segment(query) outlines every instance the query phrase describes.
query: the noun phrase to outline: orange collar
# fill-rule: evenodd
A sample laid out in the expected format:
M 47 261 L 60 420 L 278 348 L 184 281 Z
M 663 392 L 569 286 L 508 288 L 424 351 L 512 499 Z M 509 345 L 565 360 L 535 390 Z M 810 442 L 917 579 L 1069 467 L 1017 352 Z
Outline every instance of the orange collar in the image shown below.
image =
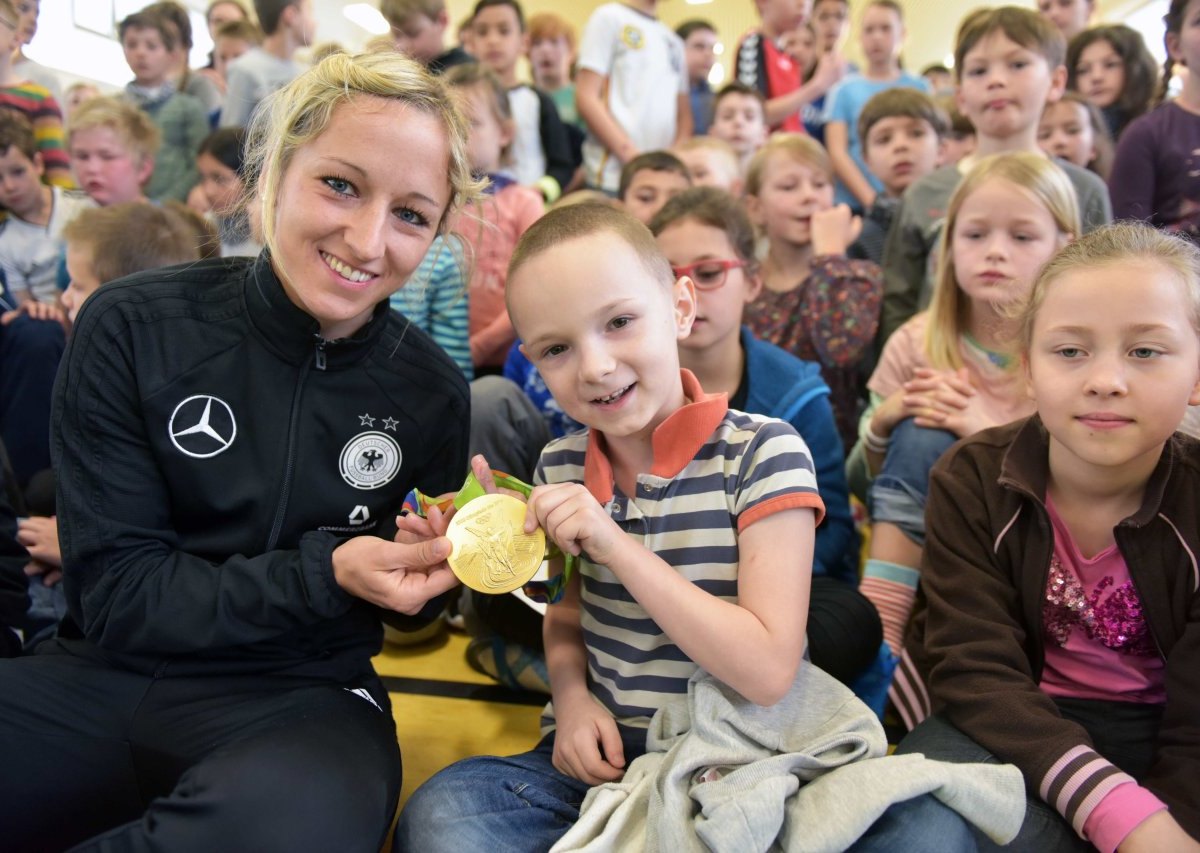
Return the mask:
M 690 401 L 668 416 L 654 431 L 652 437 L 652 465 L 648 475 L 666 479 L 674 478 L 689 464 L 720 423 L 728 410 L 727 394 L 706 394 L 692 372 L 681 368 L 681 379 L 685 396 Z M 591 494 L 603 505 L 612 500 L 614 492 L 614 476 L 611 463 L 607 456 L 603 434 L 599 430 L 590 429 L 585 459 L 584 484 Z

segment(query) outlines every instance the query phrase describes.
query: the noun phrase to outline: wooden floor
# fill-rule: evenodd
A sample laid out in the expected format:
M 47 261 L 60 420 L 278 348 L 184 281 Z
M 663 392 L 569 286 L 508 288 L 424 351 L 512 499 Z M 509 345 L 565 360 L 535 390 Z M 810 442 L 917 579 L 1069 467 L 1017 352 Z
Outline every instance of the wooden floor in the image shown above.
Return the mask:
M 404 766 L 401 804 L 430 775 L 460 758 L 484 754 L 506 755 L 529 750 L 539 739 L 538 722 L 546 698 L 501 687 L 494 680 L 471 669 L 464 658 L 468 639 L 460 633 L 445 630 L 439 637 L 417 646 L 398 647 L 387 644 L 373 664 L 390 692 Z

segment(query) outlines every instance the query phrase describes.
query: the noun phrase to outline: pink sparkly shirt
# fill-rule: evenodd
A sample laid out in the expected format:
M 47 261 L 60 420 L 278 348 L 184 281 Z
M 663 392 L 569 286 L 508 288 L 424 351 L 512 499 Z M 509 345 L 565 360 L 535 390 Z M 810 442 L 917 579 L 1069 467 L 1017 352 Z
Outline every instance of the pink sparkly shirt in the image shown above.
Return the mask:
M 1043 608 L 1045 659 L 1040 689 L 1052 696 L 1157 704 L 1166 702 L 1164 662 L 1155 645 L 1125 561 L 1115 543 L 1089 559 L 1082 556 L 1048 496 L 1046 503 L 1056 537 Z
M 1054 530 L 1054 548 L 1043 606 L 1044 664 L 1040 688 L 1049 695 L 1122 702 L 1165 703 L 1164 662 L 1154 643 L 1125 561 L 1115 543 L 1089 559 L 1083 556 L 1047 494 L 1046 505 Z M 1136 826 L 1165 806 L 1154 794 L 1137 784 L 1129 781 L 1112 789 L 1093 810 L 1084 824 L 1084 834 L 1101 853 L 1111 853 Z

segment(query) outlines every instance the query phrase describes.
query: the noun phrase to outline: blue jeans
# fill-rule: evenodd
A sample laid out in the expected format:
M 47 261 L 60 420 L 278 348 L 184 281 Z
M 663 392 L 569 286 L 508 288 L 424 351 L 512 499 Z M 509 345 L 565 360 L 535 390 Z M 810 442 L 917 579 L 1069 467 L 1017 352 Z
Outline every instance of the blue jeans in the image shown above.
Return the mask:
M 578 819 L 580 806 L 590 786 L 559 772 L 552 765 L 553 733 L 542 740 L 533 751 L 505 758 L 481 756 L 460 761 L 436 774 L 415 792 L 402 810 L 395 832 L 393 853 L 460 853 L 465 850 L 542 853 L 550 849 Z M 921 850 L 968 853 L 976 850 L 969 825 L 959 815 L 929 794 L 891 806 L 850 849 L 856 853 L 890 853 Z M 635 754 L 626 732 L 622 732 L 628 762 Z
M 980 851 L 1007 851 L 1011 853 L 1039 853 L 1053 851 L 1065 853 L 1091 851 L 1095 848 L 1078 836 L 1073 829 L 1056 811 L 1035 795 L 1028 795 L 1024 822 L 1016 838 L 1003 848 L 981 833 L 975 831 L 976 848 Z M 929 758 L 956 763 L 1001 763 L 996 757 L 950 723 L 940 713 L 928 718 L 911 731 L 898 746 L 896 754 L 919 753 Z
M 925 538 L 924 511 L 928 493 L 930 471 L 937 460 L 958 438 L 952 433 L 945 430 L 917 426 L 912 419 L 904 419 L 894 429 L 882 467 L 873 482 L 868 494 L 869 513 L 873 522 L 886 522 L 896 525 L 912 541 L 923 547 Z

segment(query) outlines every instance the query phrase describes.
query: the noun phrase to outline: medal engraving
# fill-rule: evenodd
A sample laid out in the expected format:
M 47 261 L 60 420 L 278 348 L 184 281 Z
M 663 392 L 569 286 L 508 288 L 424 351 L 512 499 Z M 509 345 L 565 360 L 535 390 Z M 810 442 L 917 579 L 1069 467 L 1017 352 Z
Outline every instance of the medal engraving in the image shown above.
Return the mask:
M 524 533 L 525 504 L 517 498 L 502 494 L 489 494 L 472 500 L 454 515 L 445 534 L 454 545 L 448 561 L 456 576 L 467 586 L 478 591 L 491 594 L 507 593 L 524 585 L 537 571 L 545 557 L 545 534 L 540 528 L 531 533 Z

